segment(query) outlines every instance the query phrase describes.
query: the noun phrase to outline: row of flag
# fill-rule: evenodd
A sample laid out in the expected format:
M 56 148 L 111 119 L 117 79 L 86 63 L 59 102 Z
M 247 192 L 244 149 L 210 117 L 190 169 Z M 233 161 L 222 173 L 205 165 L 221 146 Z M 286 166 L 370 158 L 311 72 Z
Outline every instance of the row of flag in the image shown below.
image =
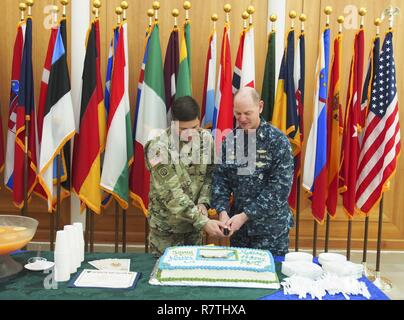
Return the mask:
M 369 58 L 367 71 L 364 75 L 364 31 L 361 27 L 355 37 L 346 105 L 344 117 L 340 99 L 342 46 L 342 33 L 337 34 L 334 41 L 332 60 L 330 61 L 332 47 L 330 30 L 328 26 L 323 32 L 319 42 L 319 53 L 316 71 L 316 87 L 313 106 L 313 121 L 307 141 L 306 155 L 302 164 L 302 151 L 304 139 L 305 57 L 305 34 L 303 30 L 297 38 L 297 44 L 295 48 L 295 32 L 292 27 L 287 34 L 285 49 L 279 74 L 277 88 L 275 93 L 275 78 L 276 32 L 272 31 L 268 37 L 268 48 L 261 94 L 265 104 L 262 116 L 287 135 L 292 146 L 295 165 L 293 184 L 289 200 L 291 210 L 296 211 L 298 200 L 298 190 L 303 166 L 302 186 L 308 191 L 312 204 L 312 212 L 315 219 L 322 224 L 327 211 L 332 217 L 336 215 L 338 195 L 342 194 L 342 205 L 349 218 L 360 212 L 367 215 L 377 205 L 383 194 L 389 188 L 389 182 L 395 171 L 400 150 L 400 133 L 398 117 L 398 104 L 393 46 L 393 34 L 391 30 L 386 34 L 382 49 L 380 52 L 380 36 L 376 37 Z M 215 93 L 217 31 L 210 36 L 206 63 L 202 110 L 202 123 L 205 128 L 225 130 L 233 128 L 232 94 L 244 86 L 255 87 L 254 36 L 252 25 L 242 32 L 233 73 L 231 71 L 229 25 L 225 25 L 223 36 L 217 88 Z
M 79 127 L 75 126 L 70 90 L 70 82 L 66 59 L 66 20 L 62 19 L 51 32 L 43 74 L 37 113 L 34 104 L 32 61 L 32 18 L 28 18 L 19 24 L 14 49 L 5 168 L 5 184 L 13 193 L 14 203 L 21 208 L 24 198 L 24 152 L 27 151 L 29 162 L 27 194 L 35 193 L 47 199 L 49 212 L 55 208 L 55 179 L 60 176 L 65 197 L 72 191 L 76 193 L 84 206 L 97 213 L 114 198 L 126 210 L 130 200 L 147 215 L 150 176 L 144 163 L 144 149 L 154 130 L 167 128 L 171 120 L 171 106 L 176 98 L 192 94 L 191 53 L 191 24 L 187 18 L 182 28 L 174 27 L 171 33 L 163 63 L 158 20 L 152 23 L 146 31 L 142 64 L 138 84 L 134 122 L 131 124 L 129 96 L 128 26 L 126 20 L 114 29 L 109 52 L 104 93 L 100 69 L 100 28 L 98 19 L 92 21 L 87 40 L 83 73 Z M 297 193 L 303 168 L 303 186 L 311 195 L 313 216 L 322 223 L 326 212 L 333 216 L 336 212 L 338 193 L 342 193 L 344 209 L 351 218 L 357 210 L 368 214 L 380 198 L 394 172 L 400 148 L 396 80 L 391 31 L 387 33 L 380 52 L 380 38 L 376 36 L 365 77 L 363 77 L 364 53 L 364 30 L 360 29 L 356 34 L 344 119 L 340 100 L 342 35 L 338 34 L 334 40 L 332 59 L 330 64 L 331 48 L 330 30 L 327 26 L 321 36 L 316 73 L 316 89 L 314 98 L 313 121 L 307 143 L 306 156 L 303 163 L 305 75 L 305 35 L 303 30 L 296 40 L 294 28 L 288 32 L 276 92 L 275 57 L 276 32 L 272 31 L 268 38 L 268 48 L 261 96 L 265 103 L 263 117 L 286 134 L 291 142 L 295 163 L 294 179 L 289 204 L 294 211 L 298 201 Z M 214 28 L 209 38 L 206 62 L 202 109 L 202 126 L 223 132 L 234 129 L 233 96 L 243 86 L 256 87 L 254 29 L 252 23 L 241 32 L 234 68 L 231 59 L 230 23 L 226 22 L 224 28 L 220 56 L 217 60 L 217 33 Z M 74 137 L 74 145 L 71 165 L 70 144 Z M 217 146 L 222 141 L 216 136 Z
M 389 186 L 389 182 L 395 171 L 400 150 L 400 136 L 398 102 L 396 82 L 396 71 L 393 50 L 393 34 L 391 29 L 386 34 L 380 51 L 380 37 L 376 36 L 373 43 L 366 73 L 364 73 L 364 30 L 362 26 L 355 35 L 353 55 L 351 63 L 345 112 L 344 118 L 340 99 L 342 35 L 338 34 L 334 40 L 333 55 L 330 68 L 331 41 L 329 28 L 325 29 L 320 40 L 320 49 L 316 72 L 317 81 L 314 102 L 314 110 L 313 121 L 307 146 L 304 168 L 303 185 L 311 194 L 312 210 L 315 219 L 321 223 L 327 211 L 333 217 L 336 213 L 338 193 L 342 194 L 342 203 L 345 213 L 351 218 L 358 213 L 368 214 L 377 204 Z
M 114 31 L 114 46 L 113 63 L 110 61 L 105 103 L 100 67 L 100 28 L 98 19 L 93 20 L 87 36 L 86 51 L 83 71 L 79 127 L 75 125 L 69 73 L 67 63 L 66 19 L 62 19 L 51 31 L 43 72 L 38 108 L 34 106 L 34 84 L 32 62 L 32 19 L 30 16 L 19 23 L 14 48 L 11 86 L 8 121 L 7 144 L 4 179 L 6 187 L 12 191 L 14 204 L 20 208 L 24 205 L 25 192 L 29 200 L 33 193 L 47 200 L 50 213 L 56 208 L 56 183 L 59 176 L 63 190 L 62 197 L 67 197 L 73 190 L 79 197 L 83 206 L 100 214 L 104 192 L 105 205 L 112 196 L 126 210 L 129 202 L 129 176 L 131 164 L 133 160 L 133 141 L 129 99 L 129 79 L 127 22 L 120 24 Z M 24 180 L 24 156 L 26 152 L 28 159 L 27 185 Z M 74 137 L 74 145 L 71 165 L 71 142 Z

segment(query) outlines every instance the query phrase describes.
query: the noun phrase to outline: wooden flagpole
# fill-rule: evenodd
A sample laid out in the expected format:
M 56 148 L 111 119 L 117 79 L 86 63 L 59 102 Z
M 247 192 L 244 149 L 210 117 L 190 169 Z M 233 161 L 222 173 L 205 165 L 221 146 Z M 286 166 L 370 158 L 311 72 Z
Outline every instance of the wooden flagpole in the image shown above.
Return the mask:
M 90 225 L 90 218 L 89 220 L 90 214 L 89 209 L 87 209 L 86 212 L 86 220 L 85 237 L 85 252 L 89 252 L 89 235 L 91 226 Z
M 331 220 L 329 212 L 327 210 L 326 225 L 326 231 L 325 242 L 325 246 L 324 251 L 327 252 L 328 252 L 329 248 L 329 244 L 330 228 L 330 224 Z M 345 20 L 343 16 L 339 16 L 337 20 L 339 25 L 339 29 L 338 34 L 341 35 L 342 33 L 344 20 Z
M 351 253 L 351 249 L 352 231 L 352 217 L 349 217 L 348 224 L 347 246 L 347 254 L 346 254 L 348 262 L 350 259 Z M 366 8 L 360 8 L 359 10 L 359 14 L 361 17 L 360 26 L 361 30 L 364 26 L 364 16 L 365 16 L 367 12 Z M 351 192 L 353 191 L 348 191 Z
M 127 239 L 126 228 L 126 224 L 127 210 L 122 210 L 122 216 L 123 214 L 122 221 L 122 252 L 125 253 L 126 253 L 126 245 Z M 129 6 L 127 2 L 128 1 L 122 1 L 120 6 L 122 10 L 123 14 L 122 15 L 123 21 L 126 22 L 127 20 L 127 10 Z
M 313 256 L 316 257 L 317 253 L 317 247 L 318 229 L 318 223 L 314 218 L 313 242 Z M 324 13 L 326 14 L 326 27 L 329 27 L 330 23 L 330 16 L 332 12 L 332 7 L 328 6 L 324 9 Z
M 24 202 L 23 207 L 21 211 L 23 217 L 28 215 L 28 151 L 29 135 L 30 121 L 30 117 L 29 115 L 25 115 L 25 134 L 24 141 L 25 145 L 24 152 L 24 177 L 23 182 Z M 32 17 L 32 7 L 34 4 L 34 0 L 26 0 L 25 4 L 28 11 L 27 15 L 28 17 Z M 23 13 L 22 6 L 19 6 L 23 16 Z
M 56 211 L 56 231 L 61 229 L 60 228 L 61 205 L 61 184 L 62 164 L 62 160 L 63 152 L 61 151 L 57 157 L 57 190 Z M 64 19 L 66 16 L 66 6 L 69 2 L 65 0 L 62 0 L 61 3 L 63 8 L 63 12 L 62 14 Z M 59 11 L 57 7 L 55 5 L 55 14 L 57 15 L 58 10 Z M 57 24 L 57 16 L 56 16 L 56 21 L 55 21 Z
M 24 203 L 23 207 L 21 211 L 22 216 L 26 216 L 26 209 L 27 201 L 26 197 L 27 193 L 27 184 L 25 180 L 25 178 L 27 175 L 27 168 L 28 162 L 26 156 L 27 158 L 27 147 L 28 149 L 27 140 L 27 135 L 28 133 L 26 129 L 25 131 L 25 140 L 24 159 Z M 20 16 L 20 20 L 21 22 L 25 21 L 25 11 L 27 10 L 27 6 L 24 2 L 19 4 Z
M 115 207 L 114 215 L 115 217 L 115 238 L 114 236 L 115 242 L 115 253 L 118 253 L 119 251 L 119 205 L 117 201 L 115 200 L 114 199 Z M 119 27 L 121 24 L 121 17 L 123 13 L 123 9 L 120 6 L 115 8 L 115 13 L 117 16 L 117 23 L 116 27 Z
M 298 252 L 299 250 L 299 244 L 300 224 L 300 207 L 301 181 L 301 175 L 297 178 L 296 189 L 296 198 L 297 196 L 296 203 L 296 214 L 295 221 L 296 225 L 295 242 L 295 251 Z M 305 14 L 301 14 L 299 18 L 301 22 L 301 33 L 303 33 L 305 29 L 305 21 L 307 20 L 307 16 Z M 300 142 L 303 144 L 303 141 Z
M 327 211 L 326 220 L 326 228 L 325 241 L 324 252 L 328 252 L 329 242 L 330 226 L 330 216 L 328 212 Z

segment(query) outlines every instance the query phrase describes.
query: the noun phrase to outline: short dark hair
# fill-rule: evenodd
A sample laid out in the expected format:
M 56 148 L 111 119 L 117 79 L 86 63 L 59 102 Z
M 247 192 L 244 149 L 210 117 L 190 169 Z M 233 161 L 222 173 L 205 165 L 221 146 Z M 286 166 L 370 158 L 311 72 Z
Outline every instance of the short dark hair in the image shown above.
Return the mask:
M 201 118 L 200 117 L 200 109 L 198 104 L 195 99 L 189 96 L 185 96 L 175 100 L 172 107 L 172 119 L 175 121 L 190 121 Z

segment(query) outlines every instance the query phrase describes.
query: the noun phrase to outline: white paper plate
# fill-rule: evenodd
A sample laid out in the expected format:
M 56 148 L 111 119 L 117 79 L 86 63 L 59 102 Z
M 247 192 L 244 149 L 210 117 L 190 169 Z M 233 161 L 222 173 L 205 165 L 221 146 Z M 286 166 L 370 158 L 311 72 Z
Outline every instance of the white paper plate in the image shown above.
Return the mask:
M 345 255 L 334 253 L 321 253 L 318 260 L 321 265 L 328 262 L 333 262 L 338 261 L 342 262 L 347 260 Z
M 289 262 L 294 261 L 305 261 L 312 262 L 313 258 L 313 255 L 308 253 L 302 252 L 290 252 L 285 255 L 285 261 Z
M 281 270 L 283 274 L 289 277 L 295 275 L 315 280 L 321 277 L 323 273 L 323 269 L 318 265 L 314 263 L 305 261 L 292 261 L 286 262 L 286 261 L 282 263 L 282 270 Z
M 48 261 L 38 261 L 38 262 L 26 264 L 24 267 L 29 270 L 34 271 L 42 271 L 47 270 L 53 267 L 54 266 L 54 262 Z
M 341 277 L 353 277 L 357 279 L 362 277 L 363 269 L 363 265 L 361 264 L 356 264 L 349 261 L 334 261 L 332 262 L 325 262 L 322 266 L 324 271 L 330 273 L 335 274 Z

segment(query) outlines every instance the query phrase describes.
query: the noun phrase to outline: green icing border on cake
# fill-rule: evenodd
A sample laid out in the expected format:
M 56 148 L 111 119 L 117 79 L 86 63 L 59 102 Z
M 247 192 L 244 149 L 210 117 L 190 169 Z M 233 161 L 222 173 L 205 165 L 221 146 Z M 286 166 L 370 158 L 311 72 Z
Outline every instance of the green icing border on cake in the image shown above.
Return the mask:
M 274 273 L 276 280 L 272 281 L 256 280 L 252 280 L 232 279 L 220 279 L 200 278 L 162 278 L 161 275 L 161 271 L 160 268 L 157 272 L 156 277 L 160 282 L 181 281 L 191 281 L 212 282 L 223 282 L 250 283 L 255 283 L 266 284 L 279 283 L 279 279 L 276 273 Z

